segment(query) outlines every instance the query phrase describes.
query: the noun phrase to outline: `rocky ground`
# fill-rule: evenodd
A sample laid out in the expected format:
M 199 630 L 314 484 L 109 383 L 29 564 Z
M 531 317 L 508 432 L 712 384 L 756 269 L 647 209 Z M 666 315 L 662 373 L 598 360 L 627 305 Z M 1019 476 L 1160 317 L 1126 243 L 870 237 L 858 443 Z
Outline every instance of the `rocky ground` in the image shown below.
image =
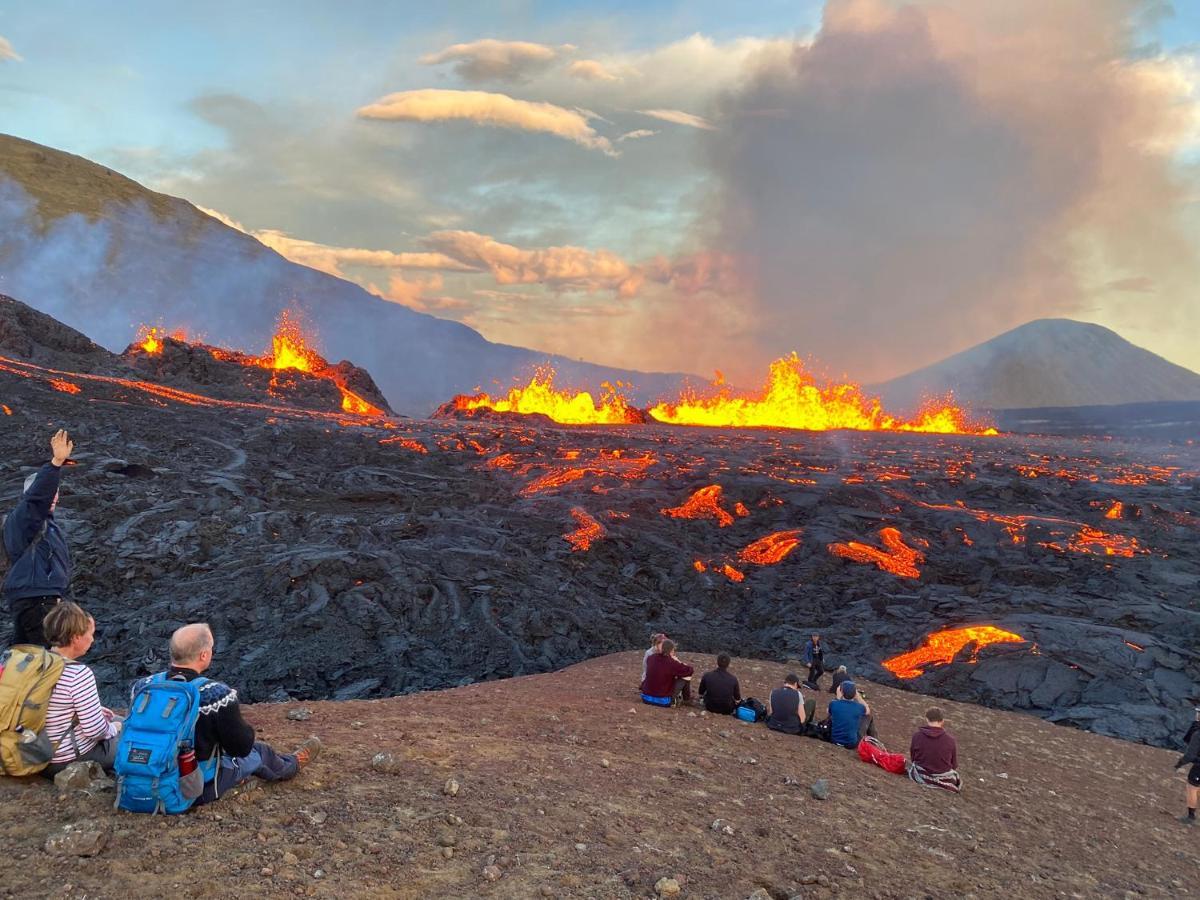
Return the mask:
M 648 898 L 679 884 L 681 897 L 711 898 L 1144 897 L 1189 897 L 1200 893 L 1200 829 L 1181 826 L 1183 783 L 1172 776 L 1173 753 L 1052 725 L 1031 716 L 944 702 L 950 730 L 957 735 L 966 787 L 961 796 L 926 788 L 862 762 L 849 750 L 694 711 L 651 709 L 636 700 L 641 654 L 631 652 L 592 660 L 560 672 L 373 701 L 266 704 L 246 710 L 265 739 L 288 748 L 312 731 L 324 737 L 328 750 L 292 784 L 263 786 L 179 818 L 157 818 L 113 812 L 110 794 L 58 793 L 49 782 L 0 780 L 1 896 L 80 898 L 280 896 Z M 865 684 L 885 742 L 902 751 L 929 699 L 914 693 Z M 733 666 L 746 693 L 764 697 L 788 670 L 787 664 L 737 659 Z M 43 848 L 69 824 L 103 846 L 94 857 L 54 856 Z M 815 800 L 811 788 L 819 778 L 828 782 L 828 799 Z M 683 654 L 703 668 L 712 658 Z
M 107 699 L 118 704 L 130 679 L 163 666 L 167 637 L 181 622 L 211 621 L 218 641 L 218 676 L 237 682 L 246 700 L 360 699 L 552 670 L 600 654 L 642 645 L 651 630 L 666 630 L 688 649 L 778 658 L 796 653 L 811 629 L 824 632 L 831 659 L 876 680 L 946 697 L 1033 712 L 1052 720 L 1134 740 L 1170 745 L 1187 722 L 1200 671 L 1200 446 L 1115 440 L 719 430 L 666 427 L 570 428 L 501 419 L 460 422 L 370 418 L 289 405 L 287 395 L 246 399 L 250 383 L 190 364 L 175 394 L 69 329 L 10 300 L 0 307 L 0 478 L 12 502 L 55 427 L 68 427 L 76 438 L 78 463 L 65 474 L 60 513 L 78 565 L 73 592 L 99 619 L 92 659 Z M 941 629 L 977 624 L 1000 626 L 1023 640 L 962 651 L 954 661 L 900 682 L 881 665 Z

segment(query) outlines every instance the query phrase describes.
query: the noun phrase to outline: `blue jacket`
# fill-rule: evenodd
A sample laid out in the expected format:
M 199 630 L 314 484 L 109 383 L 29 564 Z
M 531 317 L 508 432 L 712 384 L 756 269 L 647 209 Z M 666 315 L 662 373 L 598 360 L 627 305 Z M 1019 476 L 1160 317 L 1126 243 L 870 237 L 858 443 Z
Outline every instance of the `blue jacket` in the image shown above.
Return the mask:
M 803 662 L 807 665 L 811 666 L 813 664 L 815 655 L 818 648 L 810 638 L 806 643 L 803 655 Z M 823 643 L 820 647 L 823 655 Z
M 10 603 L 18 599 L 42 596 L 65 596 L 71 580 L 72 568 L 69 551 L 63 533 L 55 521 L 50 507 L 59 488 L 61 469 L 48 462 L 40 469 L 34 482 L 5 520 L 3 532 L 4 548 L 10 564 L 2 589 L 3 598 Z M 30 547 L 44 526 L 44 535 L 30 553 Z

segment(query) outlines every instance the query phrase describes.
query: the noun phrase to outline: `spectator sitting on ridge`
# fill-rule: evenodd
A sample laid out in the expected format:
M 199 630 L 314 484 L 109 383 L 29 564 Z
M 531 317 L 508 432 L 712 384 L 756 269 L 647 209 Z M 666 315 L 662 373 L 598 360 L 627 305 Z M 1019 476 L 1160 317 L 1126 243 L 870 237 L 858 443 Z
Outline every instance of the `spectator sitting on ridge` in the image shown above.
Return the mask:
M 641 680 L 639 690 L 643 690 L 647 672 L 647 663 L 651 656 L 656 655 L 660 653 L 662 644 L 667 639 L 667 635 L 663 633 L 655 633 L 651 639 L 652 643 L 650 648 L 646 650 L 643 656 L 643 666 Z
M 225 792 L 255 776 L 266 781 L 289 781 L 320 752 L 322 745 L 317 737 L 308 737 L 293 754 L 279 754 L 267 743 L 256 740 L 255 729 L 242 718 L 236 690 L 219 681 L 206 680 L 199 689 L 201 706 L 195 730 L 195 755 L 197 760 L 207 760 L 220 753 L 220 761 L 216 777 L 206 783 L 197 804 L 212 802 Z M 173 680 L 193 681 L 210 666 L 213 657 L 214 637 L 207 623 L 183 625 L 171 637 L 169 646 L 171 662 L 166 677 Z M 131 692 L 134 699 L 149 677 L 135 683 Z
M 805 709 L 801 693 L 799 675 L 790 672 L 786 677 L 783 686 L 774 689 L 769 696 L 767 706 L 767 727 L 783 733 L 798 735 L 802 733 L 805 722 Z
M 646 674 L 642 687 L 642 698 L 645 703 L 663 706 L 675 706 L 682 702 L 691 704 L 690 684 L 694 669 L 676 658 L 676 644 L 668 638 L 662 642 L 660 653 L 649 656 L 646 661 Z
M 832 681 L 828 692 L 836 695 L 837 687 L 844 682 L 850 679 L 846 665 L 839 665 L 832 673 Z
M 930 707 L 925 714 L 926 723 L 912 736 L 910 747 L 910 761 L 907 768 L 908 775 L 914 781 L 923 785 L 940 787 L 956 792 L 961 791 L 962 783 L 957 770 L 957 750 L 955 738 L 944 727 L 944 715 L 939 707 Z
M 705 674 L 701 680 L 698 693 L 707 711 L 718 714 L 731 715 L 742 700 L 738 679 L 728 671 L 731 660 L 727 654 L 720 654 L 717 658 L 717 668 Z
M 829 703 L 829 716 L 831 724 L 831 739 L 832 743 L 854 750 L 863 736 L 876 737 L 870 708 L 865 698 L 860 695 L 853 681 L 844 681 L 837 689 L 837 698 Z
M 53 651 L 68 660 L 48 702 L 44 729 L 47 738 L 56 749 L 50 763 L 41 772 L 51 778 L 77 759 L 98 762 L 105 770 L 112 770 L 121 723 L 119 718 L 100 702 L 95 675 L 87 665 L 77 662 L 93 645 L 96 621 L 74 602 L 66 601 L 55 604 L 45 616 L 42 630 Z

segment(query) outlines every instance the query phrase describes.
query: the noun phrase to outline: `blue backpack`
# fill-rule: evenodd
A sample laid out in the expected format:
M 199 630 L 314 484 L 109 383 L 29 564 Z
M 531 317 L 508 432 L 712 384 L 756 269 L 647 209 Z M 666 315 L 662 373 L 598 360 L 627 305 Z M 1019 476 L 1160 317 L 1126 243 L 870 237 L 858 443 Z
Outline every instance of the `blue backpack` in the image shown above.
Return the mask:
M 180 776 L 178 756 L 194 747 L 194 734 L 200 711 L 200 688 L 208 679 L 198 677 L 190 681 L 168 680 L 166 673 L 157 673 L 135 690 L 128 718 L 124 722 L 116 753 L 117 797 L 115 806 L 132 812 L 179 814 L 189 809 L 201 794 L 206 782 L 216 777 L 218 762 L 216 753 L 208 760 L 198 762 L 191 774 Z

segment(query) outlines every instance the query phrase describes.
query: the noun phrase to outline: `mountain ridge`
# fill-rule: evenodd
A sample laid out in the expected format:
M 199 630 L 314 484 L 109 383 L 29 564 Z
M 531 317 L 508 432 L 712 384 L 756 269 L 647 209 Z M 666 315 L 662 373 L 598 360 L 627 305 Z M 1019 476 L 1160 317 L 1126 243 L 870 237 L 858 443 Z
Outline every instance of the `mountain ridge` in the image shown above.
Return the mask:
M 930 365 L 871 387 L 890 405 L 903 408 L 917 406 L 924 397 L 953 393 L 956 401 L 977 409 L 1021 409 L 1200 400 L 1200 375 L 1137 346 L 1105 326 L 1062 318 L 1036 319 Z

